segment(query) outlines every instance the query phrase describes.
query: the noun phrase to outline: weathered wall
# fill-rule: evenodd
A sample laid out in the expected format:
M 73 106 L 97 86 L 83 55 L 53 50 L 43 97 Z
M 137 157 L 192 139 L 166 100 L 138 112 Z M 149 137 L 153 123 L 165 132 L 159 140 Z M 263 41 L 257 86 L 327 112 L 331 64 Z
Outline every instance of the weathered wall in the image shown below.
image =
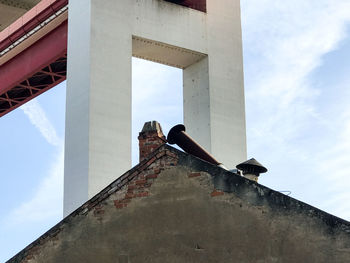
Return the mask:
M 274 191 L 167 147 L 163 147 L 163 150 L 142 166 L 130 171 L 129 175 L 122 180 L 130 179 L 132 174 L 136 175 L 132 181 L 100 203 L 95 205 L 116 188 L 113 184 L 96 199 L 82 207 L 79 212 L 69 217 L 40 240 L 30 249 L 14 258 L 11 262 L 118 262 L 122 263 L 131 262 L 238 262 L 242 263 L 249 262 L 350 262 L 350 224 L 342 220 Z M 94 207 L 88 212 L 88 207 Z

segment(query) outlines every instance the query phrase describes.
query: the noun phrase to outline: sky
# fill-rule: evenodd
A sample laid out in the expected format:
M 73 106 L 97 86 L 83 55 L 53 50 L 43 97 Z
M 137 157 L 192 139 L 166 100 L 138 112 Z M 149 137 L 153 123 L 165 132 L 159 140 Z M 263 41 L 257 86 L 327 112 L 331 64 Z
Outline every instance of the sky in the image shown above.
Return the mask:
M 291 191 L 290 196 L 350 221 L 350 20 L 350 0 L 286 0 L 282 1 L 264 0 L 241 0 L 244 68 L 245 76 L 247 139 L 248 158 L 255 158 L 270 170 L 259 178 L 259 183 L 278 191 Z M 65 100 L 65 81 L 47 92 L 0 119 L 1 154 L 0 215 L 0 262 L 7 260 L 41 235 L 62 219 Z M 159 120 L 166 135 L 172 126 L 182 122 L 182 70 L 133 58 L 133 164 L 137 163 L 137 135 L 146 121 Z

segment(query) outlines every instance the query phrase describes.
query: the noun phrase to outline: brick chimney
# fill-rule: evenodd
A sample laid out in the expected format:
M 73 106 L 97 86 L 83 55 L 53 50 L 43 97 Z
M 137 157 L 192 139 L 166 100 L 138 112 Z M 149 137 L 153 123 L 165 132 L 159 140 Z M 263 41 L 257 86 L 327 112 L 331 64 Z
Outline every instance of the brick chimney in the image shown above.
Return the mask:
M 139 134 L 138 138 L 139 142 L 139 160 L 140 162 L 145 159 L 153 152 L 158 148 L 167 142 L 165 137 L 162 131 L 161 125 L 156 121 L 151 121 L 145 123 L 142 130 Z

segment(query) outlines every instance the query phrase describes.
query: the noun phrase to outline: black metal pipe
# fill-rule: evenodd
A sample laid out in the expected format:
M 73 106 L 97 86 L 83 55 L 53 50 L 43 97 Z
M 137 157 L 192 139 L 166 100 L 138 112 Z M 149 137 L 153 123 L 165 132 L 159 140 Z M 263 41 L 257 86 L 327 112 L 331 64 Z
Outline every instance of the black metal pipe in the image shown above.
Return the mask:
M 168 143 L 171 144 L 176 144 L 182 149 L 186 152 L 191 154 L 206 161 L 215 165 L 220 165 L 221 163 L 219 162 L 209 153 L 190 137 L 185 131 L 186 130 L 184 125 L 180 124 L 175 126 L 169 131 L 167 138 Z

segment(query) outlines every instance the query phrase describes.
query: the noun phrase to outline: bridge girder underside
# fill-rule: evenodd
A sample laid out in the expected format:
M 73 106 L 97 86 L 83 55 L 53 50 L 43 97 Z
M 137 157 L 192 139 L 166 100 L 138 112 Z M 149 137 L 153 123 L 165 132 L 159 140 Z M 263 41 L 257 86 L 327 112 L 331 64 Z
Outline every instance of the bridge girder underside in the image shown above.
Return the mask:
M 32 76 L 23 81 L 5 93 L 0 95 L 0 117 L 11 111 L 15 108 L 21 105 L 44 92 L 57 85 L 66 79 L 66 72 L 67 56 L 65 53 L 63 56 L 48 65 L 40 70 Z

